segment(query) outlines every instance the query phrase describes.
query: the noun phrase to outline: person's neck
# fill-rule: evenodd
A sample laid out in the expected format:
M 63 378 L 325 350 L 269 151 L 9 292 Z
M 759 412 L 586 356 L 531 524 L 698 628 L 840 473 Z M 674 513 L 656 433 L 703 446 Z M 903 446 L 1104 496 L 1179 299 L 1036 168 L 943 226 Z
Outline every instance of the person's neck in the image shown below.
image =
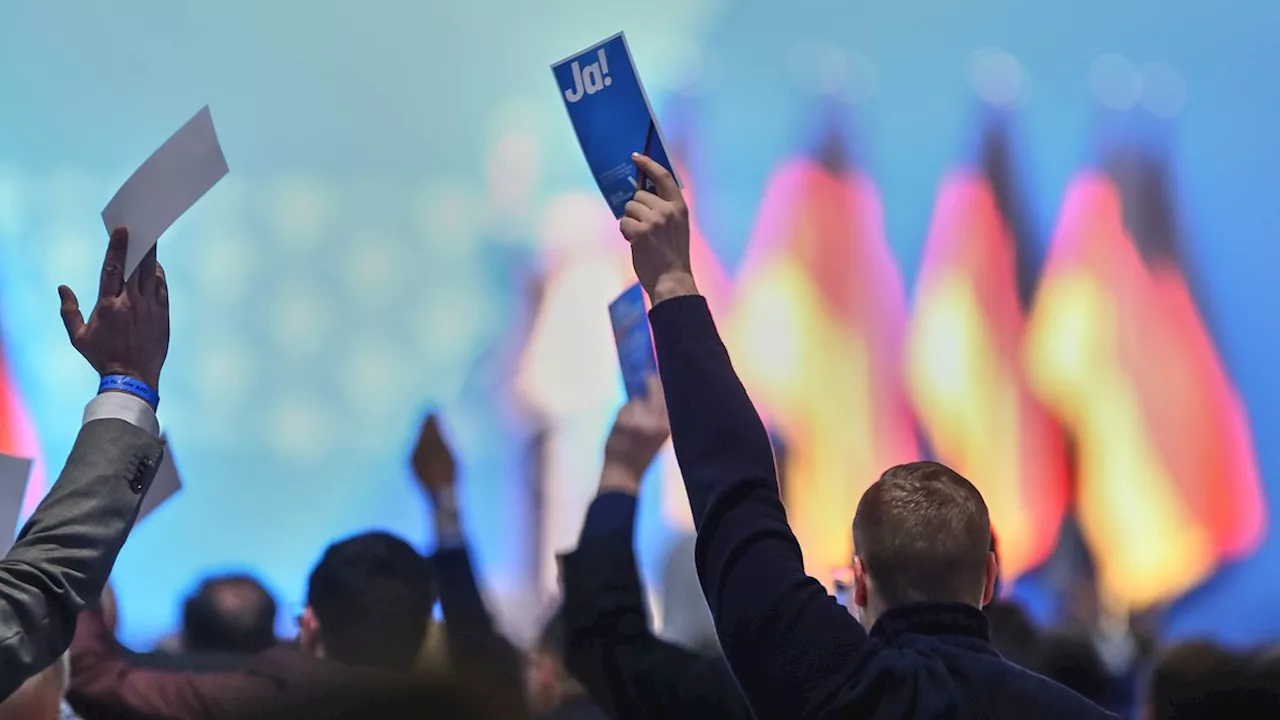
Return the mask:
M 858 607 L 856 615 L 863 627 L 869 631 L 875 624 L 886 609 L 876 598 L 868 598 L 868 602 L 866 606 Z
M 887 613 L 916 605 L 935 605 L 939 604 L 956 605 L 966 605 L 981 610 L 981 603 L 966 602 L 954 600 L 916 600 L 891 606 L 886 606 L 877 600 L 870 600 L 865 608 L 859 608 L 859 618 L 865 629 L 869 630 Z

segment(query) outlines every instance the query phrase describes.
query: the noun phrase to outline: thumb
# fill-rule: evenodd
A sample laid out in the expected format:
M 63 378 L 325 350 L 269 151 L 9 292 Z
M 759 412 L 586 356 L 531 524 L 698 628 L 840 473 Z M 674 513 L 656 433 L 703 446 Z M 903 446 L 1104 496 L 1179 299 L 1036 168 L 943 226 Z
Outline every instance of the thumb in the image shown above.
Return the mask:
M 58 292 L 61 304 L 60 313 L 69 337 L 74 343 L 76 337 L 85 324 L 77 299 L 73 291 L 68 286 L 59 286 Z
M 640 169 L 653 180 L 656 186 L 658 196 L 664 200 L 674 202 L 683 198 L 679 185 L 671 171 L 652 158 L 638 153 L 633 153 L 633 160 Z

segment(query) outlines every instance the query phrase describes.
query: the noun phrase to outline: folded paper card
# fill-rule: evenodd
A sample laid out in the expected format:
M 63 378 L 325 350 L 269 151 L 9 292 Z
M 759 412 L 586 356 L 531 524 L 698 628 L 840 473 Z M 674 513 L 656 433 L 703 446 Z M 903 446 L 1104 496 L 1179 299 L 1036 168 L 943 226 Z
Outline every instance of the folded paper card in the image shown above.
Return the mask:
M 629 399 L 644 397 L 647 393 L 646 380 L 658 371 L 651 332 L 647 316 L 644 295 L 640 285 L 636 284 L 626 291 L 609 305 L 609 311 L 624 382 Z
M 135 524 L 139 523 L 175 494 L 182 488 L 181 478 L 178 474 L 171 446 L 167 441 L 163 460 L 141 504 Z
M 19 520 L 32 466 L 32 460 L 0 454 L 0 556 L 12 546 L 18 529 L 17 524 Z
M 673 169 L 661 132 L 633 62 L 624 34 L 619 33 L 552 66 L 552 70 L 558 84 L 573 127 L 592 174 L 615 216 L 621 219 L 626 204 L 634 196 L 640 176 L 631 154 L 638 152 L 647 155 L 669 170 Z M 652 180 L 645 177 L 645 189 L 653 190 Z
M 171 137 L 140 166 L 118 191 L 103 211 L 102 217 L 109 233 L 120 226 L 128 227 L 130 235 L 125 271 L 127 277 L 131 276 L 144 255 L 152 248 L 167 229 L 228 173 L 228 167 L 215 131 L 210 111 L 207 105 Z

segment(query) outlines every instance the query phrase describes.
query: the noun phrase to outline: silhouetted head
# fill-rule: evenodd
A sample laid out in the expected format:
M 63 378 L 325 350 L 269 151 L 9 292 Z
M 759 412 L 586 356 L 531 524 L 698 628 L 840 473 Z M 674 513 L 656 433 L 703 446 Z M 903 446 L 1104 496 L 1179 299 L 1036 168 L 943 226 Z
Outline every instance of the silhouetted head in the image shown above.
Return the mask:
M 183 621 L 183 645 L 185 650 L 241 654 L 256 654 L 272 647 L 277 642 L 274 630 L 277 611 L 276 601 L 263 585 L 254 578 L 246 575 L 227 575 L 206 579 L 185 603 Z
M 413 668 L 426 634 L 436 596 L 434 578 L 429 561 L 404 541 L 384 532 L 371 532 L 347 539 L 330 546 L 311 574 L 307 598 L 307 607 L 300 619 L 302 646 L 311 653 L 350 665 L 405 672 Z
M 1054 632 L 1046 635 L 1041 644 L 1041 659 L 1038 671 L 1046 677 L 1076 692 L 1098 705 L 1108 707 L 1114 702 L 1115 683 L 1091 638 L 1081 633 L 1065 632 Z
M 862 495 L 853 523 L 854 547 L 854 605 L 860 620 L 869 627 L 885 610 L 916 602 L 951 602 L 983 607 L 992 597 L 998 569 L 991 547 L 991 531 L 988 510 L 980 493 L 970 482 L 948 467 L 935 462 L 915 462 L 890 468 Z
M 1246 685 L 1250 678 L 1249 665 L 1243 658 L 1210 641 L 1196 641 L 1174 646 L 1162 654 L 1151 677 L 1147 698 L 1146 717 L 1150 720 L 1215 720 L 1248 716 L 1247 705 L 1250 698 Z

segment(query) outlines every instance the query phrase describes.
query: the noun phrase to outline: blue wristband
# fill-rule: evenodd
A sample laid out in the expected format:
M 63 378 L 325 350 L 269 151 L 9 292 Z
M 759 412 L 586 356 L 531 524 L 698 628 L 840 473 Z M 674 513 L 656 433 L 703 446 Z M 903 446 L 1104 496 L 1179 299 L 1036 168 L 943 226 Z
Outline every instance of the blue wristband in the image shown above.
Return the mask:
M 120 391 L 135 396 L 144 401 L 154 410 L 158 408 L 159 396 L 157 391 L 145 383 L 132 377 L 124 375 L 107 375 L 102 378 L 99 387 L 99 394 L 109 391 Z

